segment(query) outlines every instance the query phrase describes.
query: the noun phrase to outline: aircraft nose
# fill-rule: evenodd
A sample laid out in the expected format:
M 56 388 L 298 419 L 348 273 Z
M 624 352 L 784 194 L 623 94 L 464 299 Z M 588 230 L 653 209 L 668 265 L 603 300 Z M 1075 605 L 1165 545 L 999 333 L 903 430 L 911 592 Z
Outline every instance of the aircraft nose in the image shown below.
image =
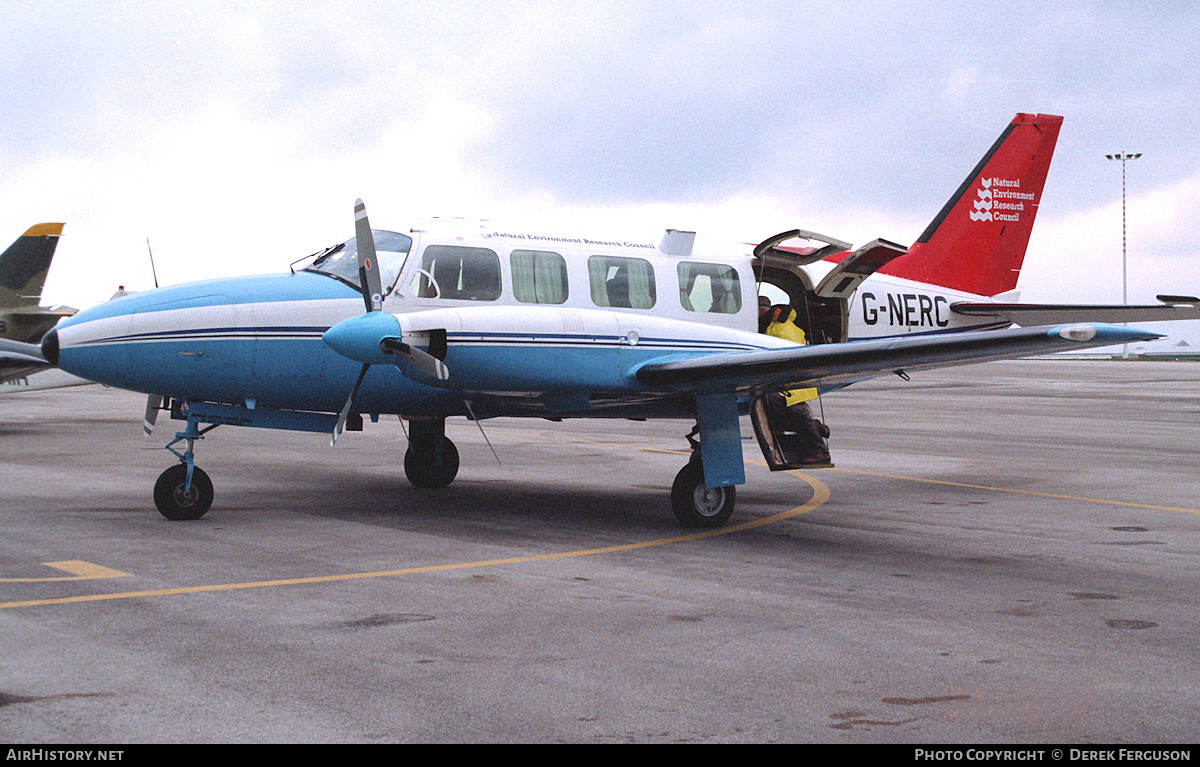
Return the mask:
M 58 366 L 60 348 L 57 330 L 53 328 L 44 335 L 41 344 L 41 351 L 44 358 L 54 366 Z

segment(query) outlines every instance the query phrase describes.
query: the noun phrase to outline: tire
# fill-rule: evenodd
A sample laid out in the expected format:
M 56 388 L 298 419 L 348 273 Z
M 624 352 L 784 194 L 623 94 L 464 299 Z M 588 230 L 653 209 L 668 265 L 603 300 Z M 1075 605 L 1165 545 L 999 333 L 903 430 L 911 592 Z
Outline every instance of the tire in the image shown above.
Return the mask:
M 448 486 L 456 477 L 459 466 L 459 455 L 456 447 L 450 439 L 443 437 L 442 449 L 443 463 L 439 465 L 435 463 L 433 450 L 419 454 L 410 446 L 406 452 L 404 462 L 405 473 L 411 484 L 418 488 L 436 489 Z
M 673 484 L 671 494 L 673 511 L 679 523 L 684 527 L 703 528 L 715 528 L 723 526 L 733 514 L 736 497 L 736 487 L 706 488 L 702 463 L 698 460 L 692 460 L 680 471 Z
M 160 475 L 154 489 L 154 498 L 156 507 L 165 518 L 175 521 L 197 520 L 204 516 L 210 507 L 214 496 L 213 486 L 207 474 L 197 467 L 193 469 L 192 485 L 190 493 L 184 493 L 187 477 L 187 465 L 180 463 L 169 468 Z

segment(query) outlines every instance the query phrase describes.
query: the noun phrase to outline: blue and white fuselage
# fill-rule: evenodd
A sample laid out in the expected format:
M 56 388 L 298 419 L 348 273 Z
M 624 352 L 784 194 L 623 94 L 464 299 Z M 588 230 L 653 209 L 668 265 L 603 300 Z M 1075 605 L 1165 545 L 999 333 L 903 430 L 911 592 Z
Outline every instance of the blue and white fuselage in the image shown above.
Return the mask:
M 387 293 L 382 308 L 395 318 L 404 339 L 427 349 L 431 329 L 445 331 L 448 380 L 437 384 L 413 380 L 392 364 L 371 367 L 355 402 L 357 412 L 421 417 L 465 414 L 464 397 L 471 399 L 478 415 L 603 415 L 605 403 L 618 405 L 622 415 L 636 415 L 627 397 L 645 389 L 635 372 L 647 362 L 785 347 L 792 343 L 757 333 L 755 282 L 748 253 L 731 260 L 681 259 L 640 244 L 586 248 L 579 254 L 561 242 L 530 248 L 516 237 L 490 234 L 475 226 L 476 238 L 464 238 L 464 225 L 456 224 L 451 236 L 414 231 L 414 238 L 376 230 Z M 352 266 L 353 240 L 302 272 L 199 282 L 129 295 L 77 314 L 56 328 L 58 365 L 104 384 L 182 400 L 213 402 L 262 409 L 338 412 L 359 372 L 359 365 L 331 348 L 321 337 L 331 328 L 363 313 L 363 301 Z M 630 301 L 613 277 L 632 283 L 634 306 L 604 306 Z M 647 400 L 650 414 L 663 414 L 663 402 Z M 691 407 L 678 407 L 676 416 L 692 417 Z M 528 267 L 522 260 L 537 259 L 538 275 Z M 455 285 L 439 285 L 438 276 L 454 278 Z

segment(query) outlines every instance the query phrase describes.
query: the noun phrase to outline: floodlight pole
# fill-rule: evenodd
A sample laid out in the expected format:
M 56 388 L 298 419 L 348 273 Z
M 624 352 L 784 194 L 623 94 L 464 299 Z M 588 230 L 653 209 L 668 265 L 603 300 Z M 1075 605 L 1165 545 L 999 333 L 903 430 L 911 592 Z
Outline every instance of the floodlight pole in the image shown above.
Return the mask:
M 1127 161 L 1139 158 L 1142 153 L 1131 153 L 1122 152 L 1114 154 L 1106 154 L 1107 159 L 1120 161 L 1122 169 L 1122 255 L 1123 277 L 1123 305 L 1128 305 L 1127 288 L 1127 246 L 1126 223 L 1126 173 L 1125 166 Z M 1128 344 L 1123 344 L 1123 357 L 1128 359 Z

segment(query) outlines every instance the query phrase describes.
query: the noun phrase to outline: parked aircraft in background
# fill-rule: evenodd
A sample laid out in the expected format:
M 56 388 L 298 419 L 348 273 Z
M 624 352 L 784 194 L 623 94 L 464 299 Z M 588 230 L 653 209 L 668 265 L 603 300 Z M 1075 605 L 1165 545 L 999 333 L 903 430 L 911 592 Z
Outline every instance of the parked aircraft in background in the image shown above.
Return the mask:
M 40 346 L 36 344 L 31 344 L 4 339 L 0 339 L 0 386 L 6 387 L 39 371 L 49 370 L 52 366 L 44 359 Z
M 56 368 L 44 358 L 40 344 L 27 343 L 0 339 L 0 395 L 11 393 L 72 387 L 94 383 Z M 115 298 L 130 294 L 121 285 L 111 298 Z
M 42 342 L 43 354 L 66 371 L 105 384 L 148 393 L 147 429 L 161 407 L 186 426 L 167 447 L 181 460 L 161 475 L 153 492 L 159 512 L 174 520 L 203 516 L 213 500 L 212 482 L 194 463 L 194 442 L 220 424 L 331 433 L 361 428 L 362 416 L 398 415 L 409 422 L 405 474 L 420 489 L 447 486 L 459 471 L 459 456 L 444 430 L 447 417 L 694 419 L 693 457 L 674 480 L 671 508 L 684 526 L 723 525 L 734 510 L 736 486 L 745 482 L 739 415 L 748 412 L 772 469 L 795 465 L 777 449 L 779 430 L 755 405 L 765 392 L 796 386 L 841 387 L 873 376 L 1157 338 L 1158 334 L 1092 323 L 1008 329 L 1009 320 L 955 311 L 955 306 L 1004 301 L 1014 286 L 1062 118 L 1019 114 L 919 240 L 909 249 L 879 239 L 857 250 L 832 238 L 794 229 L 752 246 L 703 246 L 692 232 L 668 230 L 659 242 L 501 227 L 487 222 L 437 220 L 399 231 L 371 230 L 362 201 L 355 205 L 355 237 L 319 252 L 299 272 L 177 285 L 121 298 L 64 319 Z M 761 293 L 795 308 L 812 344 L 805 347 L 757 332 L 757 298 Z
M 45 333 L 61 318 L 73 314 L 76 310 L 66 307 L 47 308 L 39 306 L 43 286 L 63 228 L 62 223 L 44 223 L 31 226 L 0 255 L 0 384 L 6 384 L 51 367 L 42 357 L 38 344 Z
M 39 306 L 42 290 L 64 225 L 60 223 L 44 223 L 31 226 L 0 255 L 0 338 L 27 343 L 38 343 L 44 334 L 60 319 L 75 313 L 76 309 L 61 306 L 51 307 Z
M 0 395 L 29 391 L 40 391 L 92 384 L 94 382 L 71 375 L 50 365 L 43 359 L 39 345 L 32 345 L 31 351 L 36 353 L 36 359 L 30 365 L 22 367 L 19 357 L 6 359 L 3 350 L 8 342 L 0 341 Z

